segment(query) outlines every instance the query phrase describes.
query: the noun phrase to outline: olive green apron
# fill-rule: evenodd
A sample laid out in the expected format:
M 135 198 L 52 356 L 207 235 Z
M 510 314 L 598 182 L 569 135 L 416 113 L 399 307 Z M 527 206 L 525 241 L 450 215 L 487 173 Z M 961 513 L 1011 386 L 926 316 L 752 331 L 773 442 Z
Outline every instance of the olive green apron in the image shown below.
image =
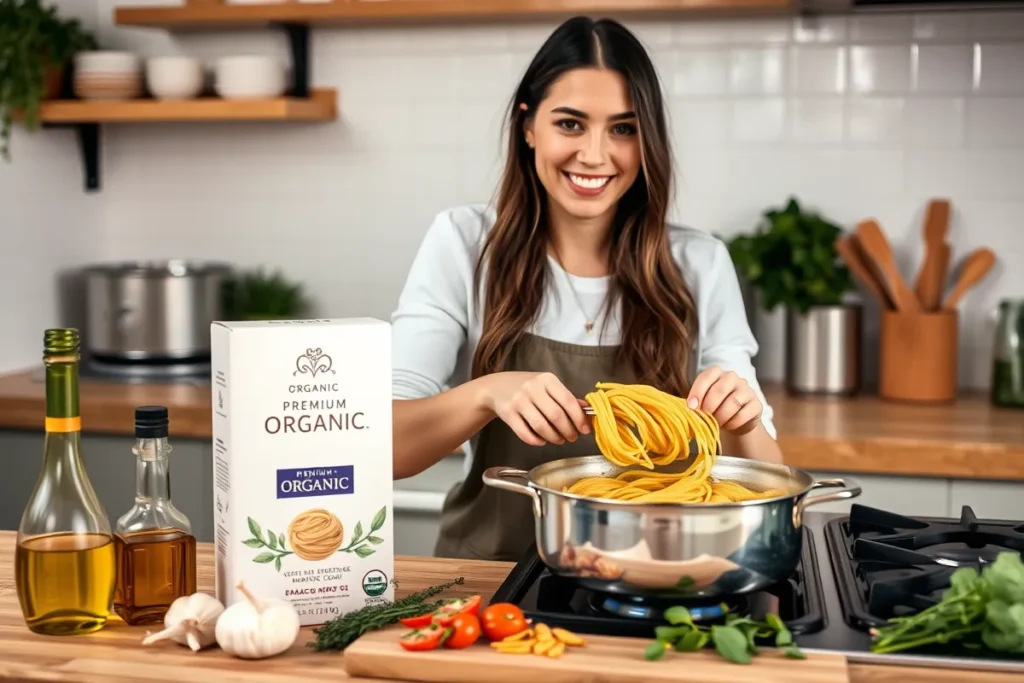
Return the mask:
M 443 507 L 440 532 L 434 555 L 440 557 L 518 561 L 535 541 L 535 531 L 531 500 L 526 496 L 486 486 L 482 481 L 483 470 L 496 465 L 528 470 L 547 461 L 573 457 L 599 454 L 592 434 L 582 435 L 573 443 L 549 444 L 539 447 L 526 444 L 500 419 L 494 419 L 479 433 L 468 475 L 447 494 Z M 635 383 L 635 375 L 631 369 L 616 367 L 614 356 L 618 348 L 576 345 L 528 335 L 518 344 L 510 360 L 508 371 L 551 372 L 579 399 L 592 390 L 597 382 Z

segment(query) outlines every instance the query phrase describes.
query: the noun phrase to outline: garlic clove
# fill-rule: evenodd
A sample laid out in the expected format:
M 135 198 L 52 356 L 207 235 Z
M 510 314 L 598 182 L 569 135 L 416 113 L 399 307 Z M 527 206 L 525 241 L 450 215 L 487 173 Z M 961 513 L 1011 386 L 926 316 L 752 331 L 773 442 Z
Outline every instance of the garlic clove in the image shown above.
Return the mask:
M 215 598 L 203 593 L 196 593 L 189 596 L 180 597 L 173 602 L 165 615 L 164 621 L 165 627 L 162 631 L 155 633 L 148 633 L 141 643 L 147 645 L 167 639 L 189 647 L 195 652 L 216 643 L 215 632 L 216 624 L 224 610 L 224 606 Z

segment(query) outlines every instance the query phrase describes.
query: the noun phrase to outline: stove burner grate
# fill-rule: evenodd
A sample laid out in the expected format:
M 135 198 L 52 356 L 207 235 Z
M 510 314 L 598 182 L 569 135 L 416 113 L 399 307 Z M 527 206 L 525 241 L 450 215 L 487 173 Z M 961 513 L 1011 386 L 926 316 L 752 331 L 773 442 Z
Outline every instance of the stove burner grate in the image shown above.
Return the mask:
M 970 506 L 964 506 L 959 519 L 912 518 L 853 503 L 848 517 L 826 523 L 825 533 L 845 622 L 864 631 L 882 624 L 892 617 L 914 614 L 938 602 L 949 585 L 950 577 L 956 568 L 964 566 L 979 568 L 993 561 L 998 553 L 1008 550 L 1024 552 L 1024 525 L 1017 522 L 979 521 Z
M 491 598 L 491 602 L 508 602 L 518 605 L 529 619 L 583 633 L 644 638 L 653 638 L 655 627 L 665 625 L 662 612 L 669 607 L 679 605 L 687 607 L 695 621 L 711 624 L 723 621 L 727 611 L 748 615 L 755 619 L 763 619 L 768 612 L 780 617 L 794 635 L 820 632 L 825 626 L 823 591 L 815 557 L 814 539 L 809 530 L 804 529 L 801 560 L 797 570 L 790 578 L 764 590 L 753 593 L 714 599 L 658 599 L 631 597 L 591 590 L 572 579 L 552 573 L 540 559 L 532 545 Z

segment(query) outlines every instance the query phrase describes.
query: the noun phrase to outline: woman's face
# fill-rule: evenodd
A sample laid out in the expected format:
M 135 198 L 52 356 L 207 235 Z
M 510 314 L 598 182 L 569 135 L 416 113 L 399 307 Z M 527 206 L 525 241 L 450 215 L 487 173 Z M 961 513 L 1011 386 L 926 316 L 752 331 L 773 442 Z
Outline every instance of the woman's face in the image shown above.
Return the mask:
M 639 174 L 641 159 L 637 120 L 624 78 L 613 70 L 581 67 L 566 73 L 551 85 L 547 98 L 540 102 L 535 115 L 525 126 L 526 140 L 534 150 L 536 171 L 554 207 L 577 219 L 596 219 L 613 212 L 618 201 L 632 185 Z

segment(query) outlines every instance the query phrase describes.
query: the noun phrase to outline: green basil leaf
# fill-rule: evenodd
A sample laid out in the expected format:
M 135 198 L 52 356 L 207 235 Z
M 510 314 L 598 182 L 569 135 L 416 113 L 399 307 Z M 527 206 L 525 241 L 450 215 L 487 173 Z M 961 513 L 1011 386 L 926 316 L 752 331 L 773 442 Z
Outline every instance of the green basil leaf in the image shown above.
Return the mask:
M 708 634 L 701 631 L 691 629 L 674 643 L 674 649 L 679 652 L 694 652 L 700 650 L 706 645 L 708 638 Z
M 784 653 L 786 657 L 794 659 L 806 659 L 806 654 L 795 645 L 792 645 L 786 649 Z
M 748 664 L 752 661 L 746 638 L 739 629 L 729 626 L 713 626 L 711 630 L 711 639 L 720 655 L 730 661 L 740 664 Z
M 674 643 L 685 635 L 694 631 L 692 627 L 688 625 L 680 626 L 661 626 L 655 627 L 655 635 L 657 640 L 667 643 Z
M 645 660 L 652 661 L 660 659 L 665 655 L 665 645 L 661 641 L 657 640 L 646 647 L 644 653 Z
M 674 606 L 667 609 L 664 613 L 664 619 L 673 625 L 686 624 L 693 626 L 692 618 L 689 612 L 685 607 L 679 606 Z

